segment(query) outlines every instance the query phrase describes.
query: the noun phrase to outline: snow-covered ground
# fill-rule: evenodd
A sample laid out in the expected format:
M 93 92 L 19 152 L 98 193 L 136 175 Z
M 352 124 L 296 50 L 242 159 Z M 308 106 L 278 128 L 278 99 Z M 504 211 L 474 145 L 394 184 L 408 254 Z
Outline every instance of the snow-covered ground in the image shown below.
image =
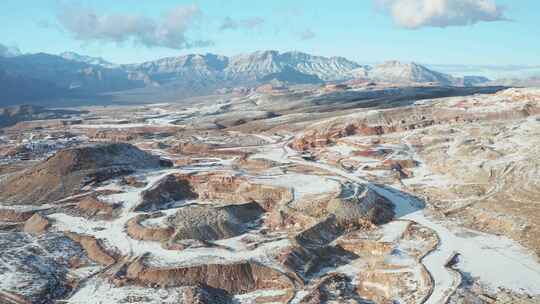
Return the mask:
M 436 233 L 440 241 L 437 249 L 427 255 L 422 262 L 432 276 L 434 284 L 432 293 L 425 303 L 437 304 L 446 302 L 460 284 L 461 278 L 459 274 L 446 266 L 451 258 L 459 253 L 459 262 L 457 266 L 460 271 L 468 273 L 493 289 L 503 288 L 520 293 L 540 294 L 540 264 L 534 256 L 521 246 L 508 238 L 452 227 L 451 223 L 439 222 L 431 217 L 419 201 L 411 196 L 402 194 L 398 189 L 384 188 L 370 183 L 354 174 L 349 173 L 333 166 L 322 163 L 305 161 L 300 158 L 297 153 L 284 144 L 281 148 L 274 146 L 258 157 L 268 157 L 276 161 L 293 163 L 320 168 L 357 183 L 366 184 L 372 189 L 395 204 L 397 218 L 415 222 L 432 230 Z M 386 226 L 388 239 L 395 238 L 396 226 Z M 443 180 L 434 180 L 432 184 L 441 186 L 445 184 Z M 424 178 L 431 174 L 422 167 Z
M 93 236 L 103 241 L 108 248 L 115 248 L 123 255 L 130 257 L 137 257 L 151 252 L 150 264 L 156 266 L 173 266 L 196 265 L 211 263 L 229 263 L 252 260 L 267 264 L 269 260 L 268 256 L 291 244 L 287 239 L 279 239 L 265 243 L 252 250 L 240 247 L 236 249 L 234 245 L 243 235 L 231 240 L 224 240 L 220 242 L 232 249 L 216 248 L 191 248 L 180 251 L 163 249 L 159 242 L 143 241 L 133 239 L 126 234 L 126 223 L 140 213 L 130 211 L 138 204 L 141 192 L 153 186 L 156 181 L 171 173 L 183 173 L 187 171 L 174 169 L 151 173 L 146 176 L 149 185 L 142 189 L 120 186 L 126 192 L 102 197 L 106 202 L 122 204 L 122 214 L 116 219 L 112 221 L 100 221 L 88 220 L 84 218 L 71 216 L 63 213 L 58 213 L 50 215 L 54 222 L 53 228 L 62 231 L 69 231 Z M 173 208 L 168 212 L 174 212 L 179 208 Z M 116 184 L 111 187 L 118 187 Z

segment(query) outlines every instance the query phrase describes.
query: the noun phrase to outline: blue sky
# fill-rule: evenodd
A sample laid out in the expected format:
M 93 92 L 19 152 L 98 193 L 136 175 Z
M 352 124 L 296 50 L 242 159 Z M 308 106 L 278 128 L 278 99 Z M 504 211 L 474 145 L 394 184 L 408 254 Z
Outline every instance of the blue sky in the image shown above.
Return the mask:
M 391 59 L 436 64 L 527 64 L 540 65 L 540 0 L 407 0 L 341 0 L 337 1 L 307 0 L 269 0 L 265 1 L 229 0 L 186 1 L 160 0 L 72 1 L 50 0 L 1 0 L 0 44 L 17 47 L 24 53 L 44 52 L 59 53 L 67 50 L 98 57 L 120 63 L 138 62 L 189 53 L 214 53 L 231 55 L 259 50 L 274 49 L 282 51 L 295 50 L 328 56 L 344 56 L 362 63 L 373 63 Z M 84 23 L 88 14 L 98 15 L 100 31 L 94 29 L 96 25 Z M 417 2 L 418 7 L 398 6 L 403 3 Z M 166 30 L 166 39 L 155 33 Z M 438 2 L 439 7 L 425 7 Z M 485 7 L 486 2 L 493 6 Z

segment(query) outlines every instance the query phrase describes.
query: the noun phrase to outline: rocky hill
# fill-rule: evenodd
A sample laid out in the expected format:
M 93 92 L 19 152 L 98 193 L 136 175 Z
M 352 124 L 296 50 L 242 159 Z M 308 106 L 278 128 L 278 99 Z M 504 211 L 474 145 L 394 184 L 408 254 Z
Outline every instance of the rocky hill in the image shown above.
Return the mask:
M 58 200 L 79 193 L 84 186 L 101 182 L 111 178 L 134 172 L 138 169 L 157 168 L 167 163 L 161 161 L 159 157 L 153 156 L 131 145 L 120 143 L 116 144 L 105 144 L 91 145 L 62 150 L 46 160 L 26 170 L 2 180 L 0 184 L 0 199 L 6 204 L 38 204 Z

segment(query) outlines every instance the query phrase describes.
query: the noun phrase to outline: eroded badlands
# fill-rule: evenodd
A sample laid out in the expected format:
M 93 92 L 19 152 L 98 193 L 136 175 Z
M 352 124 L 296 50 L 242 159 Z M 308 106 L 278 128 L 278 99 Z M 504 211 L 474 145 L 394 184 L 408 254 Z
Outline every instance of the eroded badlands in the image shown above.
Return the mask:
M 256 92 L 241 96 L 219 96 L 193 104 L 160 104 L 145 106 L 88 107 L 68 118 L 24 122 L 2 129 L 0 140 L 0 303 L 540 303 L 540 90 L 530 89 L 359 86 L 336 91 L 299 88 L 285 92 Z

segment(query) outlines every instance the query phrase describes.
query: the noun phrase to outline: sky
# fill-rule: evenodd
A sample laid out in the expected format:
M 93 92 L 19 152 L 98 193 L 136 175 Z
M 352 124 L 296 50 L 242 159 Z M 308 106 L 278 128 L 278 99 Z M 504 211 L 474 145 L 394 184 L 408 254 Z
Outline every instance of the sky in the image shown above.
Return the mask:
M 412 61 L 433 64 L 540 65 L 540 1 L 534 0 L 326 0 L 202 0 L 193 1 L 173 0 L 1 0 L 0 5 L 0 44 L 27 53 L 43 52 L 55 54 L 70 50 L 85 55 L 102 57 L 115 63 L 133 63 L 192 53 L 215 53 L 229 56 L 260 50 L 301 51 L 324 56 L 343 56 L 361 63 L 374 63 L 390 60 Z

